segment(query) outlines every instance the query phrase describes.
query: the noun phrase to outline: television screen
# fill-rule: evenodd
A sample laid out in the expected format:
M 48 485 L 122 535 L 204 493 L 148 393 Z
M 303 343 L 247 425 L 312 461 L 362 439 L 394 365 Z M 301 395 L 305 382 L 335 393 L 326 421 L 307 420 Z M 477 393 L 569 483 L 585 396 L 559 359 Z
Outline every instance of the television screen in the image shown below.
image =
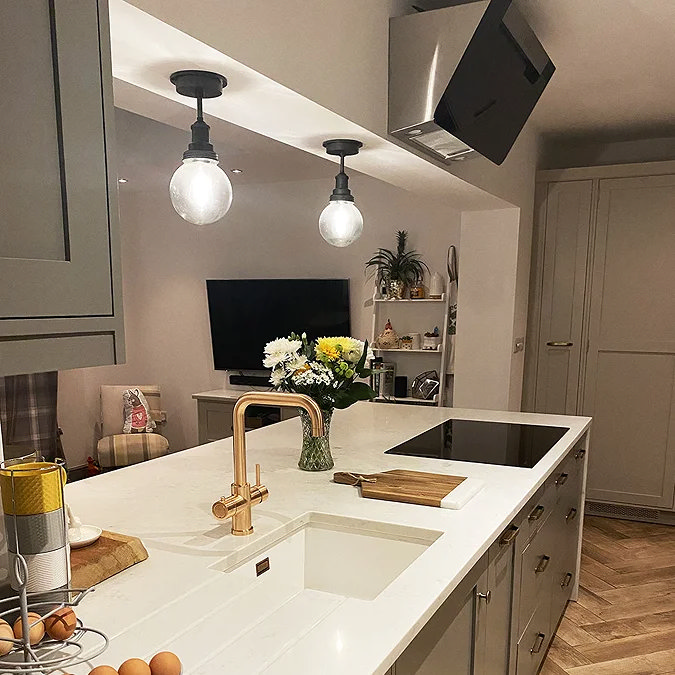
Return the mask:
M 350 335 L 349 279 L 238 279 L 234 280 L 206 280 L 214 365 L 216 370 L 262 370 L 263 349 L 266 343 L 278 337 L 286 337 L 292 332 L 301 333 L 306 332 L 309 339 L 325 336 Z

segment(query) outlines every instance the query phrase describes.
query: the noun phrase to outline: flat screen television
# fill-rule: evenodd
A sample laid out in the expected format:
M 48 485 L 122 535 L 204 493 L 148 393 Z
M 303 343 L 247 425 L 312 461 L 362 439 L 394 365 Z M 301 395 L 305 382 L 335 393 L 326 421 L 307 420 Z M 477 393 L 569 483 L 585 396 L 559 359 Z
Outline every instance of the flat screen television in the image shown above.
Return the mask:
M 349 291 L 349 279 L 236 279 L 232 280 L 206 280 L 214 365 L 216 370 L 262 370 L 263 349 L 266 343 L 278 337 L 286 337 L 292 332 L 306 332 L 309 339 L 325 336 L 351 335 Z

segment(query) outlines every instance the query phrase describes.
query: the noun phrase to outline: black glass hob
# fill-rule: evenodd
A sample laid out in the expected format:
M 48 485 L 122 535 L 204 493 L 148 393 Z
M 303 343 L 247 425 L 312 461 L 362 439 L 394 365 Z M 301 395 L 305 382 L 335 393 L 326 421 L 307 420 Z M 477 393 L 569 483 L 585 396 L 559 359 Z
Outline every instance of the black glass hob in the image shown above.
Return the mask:
M 387 451 L 386 454 L 476 462 L 530 468 L 536 464 L 569 429 L 564 427 L 558 427 L 453 419 L 439 425 Z

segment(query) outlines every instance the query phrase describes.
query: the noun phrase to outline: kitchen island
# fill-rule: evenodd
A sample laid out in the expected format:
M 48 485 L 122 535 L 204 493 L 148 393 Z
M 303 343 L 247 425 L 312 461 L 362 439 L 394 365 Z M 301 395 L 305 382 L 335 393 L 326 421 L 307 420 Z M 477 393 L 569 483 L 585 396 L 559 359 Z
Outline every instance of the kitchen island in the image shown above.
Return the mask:
M 151 557 L 101 584 L 83 601 L 78 614 L 89 625 L 104 630 L 112 640 L 108 650 L 94 661 L 117 666 L 129 657 L 150 658 L 156 652 L 164 649 L 178 653 L 184 664 L 184 674 L 211 675 L 229 672 L 268 673 L 386 673 L 399 658 L 400 668 L 396 672 L 410 672 L 400 654 L 484 564 L 491 549 L 505 539 L 514 539 L 518 518 L 528 525 L 521 527 L 522 559 L 526 560 L 538 522 L 551 522 L 555 512 L 552 491 L 560 467 L 576 458 L 579 473 L 576 507 L 565 518 L 581 517 L 586 448 L 590 418 L 360 403 L 345 411 L 336 411 L 330 433 L 336 471 L 357 471 L 364 474 L 397 468 L 467 476 L 482 480 L 485 487 L 458 511 L 360 498 L 359 489 L 331 482 L 333 471 L 308 474 L 297 469 L 301 438 L 300 421 L 293 419 L 247 434 L 249 472 L 256 461 L 262 465 L 262 481 L 269 489 L 269 500 L 253 508 L 254 535 L 237 538 L 230 533 L 230 523 L 212 517 L 211 504 L 229 492 L 232 475 L 232 439 L 222 440 L 67 486 L 66 498 L 83 522 L 141 537 Z M 364 581 L 391 574 L 392 581 L 369 595 L 368 591 L 341 594 L 311 590 L 284 598 L 273 575 L 303 576 L 293 557 L 275 564 L 275 556 L 270 552 L 271 570 L 256 583 L 254 567 L 280 537 L 309 522 L 338 531 L 353 528 L 387 541 L 404 540 L 414 552 L 400 571 L 388 572 L 386 547 L 363 562 Z M 385 451 L 451 418 L 569 427 L 569 430 L 532 469 L 384 454 Z M 507 629 L 513 673 L 521 638 L 520 611 L 524 637 L 544 606 L 515 606 Z M 572 559 L 567 585 L 575 593 L 579 535 L 577 530 L 565 554 Z M 349 565 L 350 547 L 345 548 L 337 567 Z M 511 575 L 523 583 L 517 564 Z M 548 520 L 540 515 L 546 508 L 554 512 Z M 85 665 L 72 670 L 77 674 L 89 672 Z M 547 554 L 536 565 L 548 566 Z

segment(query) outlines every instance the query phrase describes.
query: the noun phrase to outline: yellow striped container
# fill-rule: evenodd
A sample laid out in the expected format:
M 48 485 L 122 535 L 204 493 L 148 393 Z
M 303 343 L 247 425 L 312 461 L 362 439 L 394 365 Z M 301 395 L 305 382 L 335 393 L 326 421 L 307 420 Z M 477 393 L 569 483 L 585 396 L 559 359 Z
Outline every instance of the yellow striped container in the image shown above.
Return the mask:
M 2 495 L 3 512 L 7 515 L 31 515 L 48 513 L 63 507 L 63 490 L 67 477 L 65 470 L 61 467 L 55 464 L 47 462 L 29 462 L 10 466 L 0 465 L 0 488 Z

